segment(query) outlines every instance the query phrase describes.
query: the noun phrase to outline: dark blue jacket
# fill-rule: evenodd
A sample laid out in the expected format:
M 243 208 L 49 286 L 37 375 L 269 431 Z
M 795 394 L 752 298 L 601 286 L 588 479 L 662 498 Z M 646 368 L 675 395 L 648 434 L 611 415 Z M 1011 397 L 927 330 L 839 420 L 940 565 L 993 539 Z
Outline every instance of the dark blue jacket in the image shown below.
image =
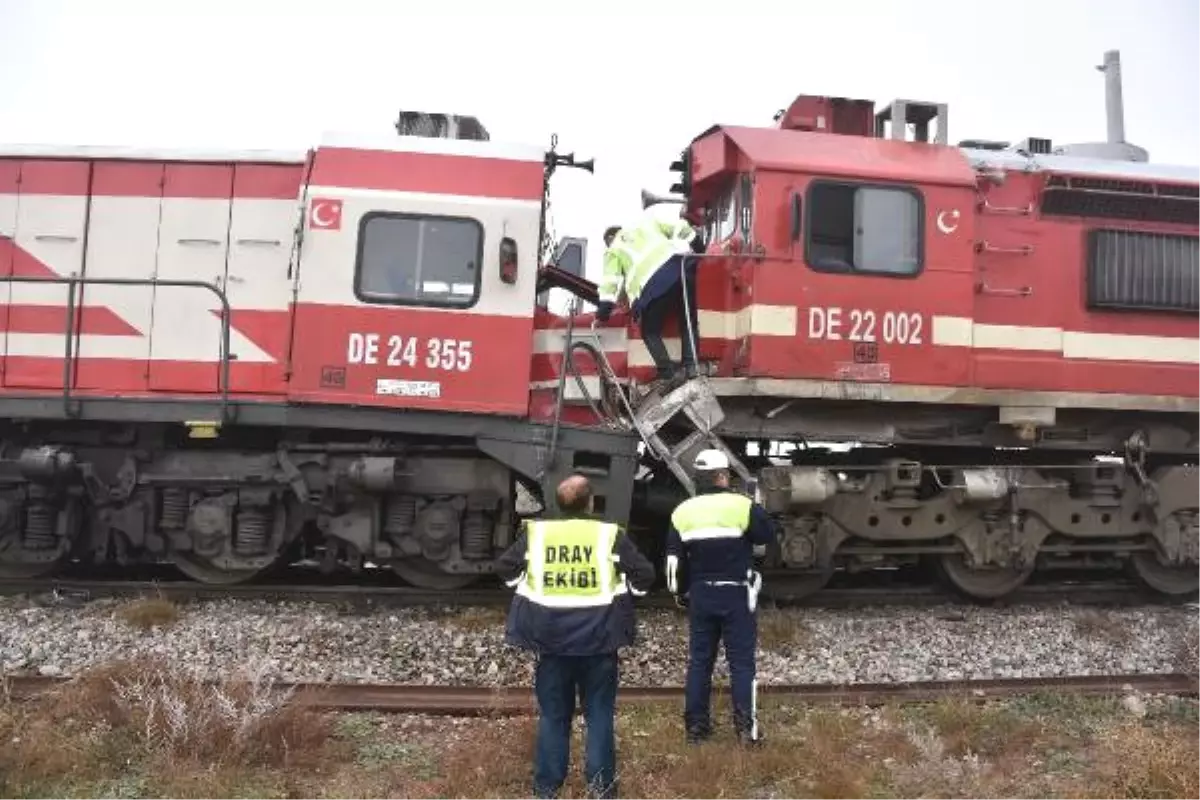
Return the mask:
M 621 647 L 632 645 L 636 639 L 636 626 L 632 594 L 628 592 L 617 596 L 610 605 L 591 608 L 566 609 L 544 607 L 519 594 L 512 599 L 506 626 L 506 642 L 539 653 L 568 656 L 582 656 L 614 653 Z M 628 585 L 640 592 L 648 591 L 656 578 L 654 568 L 622 530 L 616 537 L 613 550 L 619 556 L 618 571 L 624 574 Z M 507 582 L 512 582 L 526 570 L 527 537 L 523 527 L 517 541 L 498 559 L 497 574 Z
M 749 525 L 744 536 L 736 538 L 701 539 L 684 544 L 678 531 L 673 524 L 669 525 L 666 552 L 667 556 L 676 556 L 678 560 L 678 594 L 685 595 L 695 581 L 745 581 L 754 564 L 753 547 L 770 545 L 775 539 L 773 523 L 769 515 L 760 504 L 751 504 Z M 724 489 L 701 490 L 698 494 L 707 494 L 729 491 Z

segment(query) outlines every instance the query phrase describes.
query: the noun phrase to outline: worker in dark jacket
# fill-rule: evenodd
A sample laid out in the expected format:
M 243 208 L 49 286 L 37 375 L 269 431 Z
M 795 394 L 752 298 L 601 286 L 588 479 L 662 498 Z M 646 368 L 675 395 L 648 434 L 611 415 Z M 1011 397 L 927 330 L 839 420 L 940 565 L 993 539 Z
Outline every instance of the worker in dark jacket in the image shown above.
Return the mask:
M 756 684 L 757 598 L 762 576 L 755 568 L 755 559 L 764 555 L 775 534 L 768 512 L 750 498 L 729 488 L 729 459 L 723 451 L 714 449 L 701 452 L 694 461 L 697 495 L 681 503 L 672 514 L 667 543 L 667 582 L 669 590 L 689 609 L 690 638 L 684 715 L 688 741 L 695 744 L 711 736 L 710 700 L 713 670 L 719 646 L 723 639 L 732 685 L 734 726 L 739 740 L 745 744 L 758 744 L 761 740 L 756 707 Z
M 573 475 L 557 486 L 556 500 L 567 519 L 527 521 L 515 544 L 500 558 L 497 572 L 515 591 L 507 623 L 507 641 L 536 653 L 535 692 L 540 713 L 534 767 L 534 796 L 554 798 L 566 779 L 576 692 L 580 693 L 587 726 L 585 775 L 590 793 L 600 797 L 615 797 L 615 704 L 618 685 L 618 650 L 635 642 L 635 618 L 631 594 L 644 594 L 654 582 L 654 568 L 618 526 L 588 518 L 591 508 L 591 488 L 585 476 Z

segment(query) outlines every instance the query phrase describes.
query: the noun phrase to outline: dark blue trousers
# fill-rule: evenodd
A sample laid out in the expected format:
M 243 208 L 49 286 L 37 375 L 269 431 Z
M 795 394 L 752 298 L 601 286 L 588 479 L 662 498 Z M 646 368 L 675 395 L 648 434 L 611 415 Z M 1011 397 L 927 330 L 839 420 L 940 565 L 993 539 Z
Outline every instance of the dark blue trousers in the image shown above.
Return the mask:
M 704 737 L 710 735 L 712 729 L 710 705 L 712 678 L 719 646 L 723 640 L 731 679 L 735 729 L 739 734 L 754 739 L 758 739 L 756 704 L 756 658 L 757 624 L 756 615 L 749 610 L 747 588 L 743 586 L 715 586 L 696 581 L 689 589 L 690 650 L 686 682 L 685 723 L 690 736 Z
M 686 368 L 696 366 L 696 345 L 699 341 L 698 314 L 696 295 L 696 258 L 689 258 L 686 266 L 687 288 L 686 296 L 691 335 L 689 338 L 689 323 L 684 318 L 684 293 L 680 284 L 680 266 L 683 256 L 675 255 L 666 261 L 650 278 L 631 309 L 640 326 L 642 339 L 656 366 L 658 379 L 668 379 L 672 373 L 672 362 L 663 340 L 663 329 L 667 318 L 674 310 L 678 314 L 681 342 L 681 363 Z
M 576 706 L 576 693 L 578 689 L 586 721 L 585 776 L 589 792 L 593 797 L 615 797 L 615 742 L 614 723 L 618 676 L 618 656 L 614 653 L 591 656 L 570 656 L 540 655 L 535 674 L 535 691 L 540 713 L 535 754 L 534 777 L 534 796 L 541 798 L 555 797 L 566 779 L 570 752 L 571 725 Z

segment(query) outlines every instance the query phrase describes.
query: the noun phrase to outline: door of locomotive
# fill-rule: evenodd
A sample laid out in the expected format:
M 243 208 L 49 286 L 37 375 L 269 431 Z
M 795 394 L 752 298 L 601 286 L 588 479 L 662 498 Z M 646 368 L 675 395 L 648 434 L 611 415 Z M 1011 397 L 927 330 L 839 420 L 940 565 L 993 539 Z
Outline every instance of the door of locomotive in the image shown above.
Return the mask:
M 766 367 L 791 377 L 877 384 L 962 385 L 969 383 L 972 285 L 972 190 L 966 186 L 936 185 L 916 181 L 881 180 L 866 176 L 859 178 L 813 178 L 793 185 L 790 206 L 793 218 L 794 249 L 804 273 L 799 285 L 797 329 L 790 359 Z
M 352 173 L 374 184 L 366 190 L 316 185 L 335 168 L 320 169 L 327 151 L 319 151 L 308 201 L 293 338 L 291 396 L 298 399 L 351 404 L 518 416 L 527 414 L 542 181 L 541 160 L 510 161 L 490 183 L 478 181 L 479 173 L 497 169 L 498 159 L 447 157 L 434 169 L 411 159 L 394 165 L 385 157 L 379 170 Z M 466 183 L 456 192 L 431 190 L 432 184 L 452 185 Z

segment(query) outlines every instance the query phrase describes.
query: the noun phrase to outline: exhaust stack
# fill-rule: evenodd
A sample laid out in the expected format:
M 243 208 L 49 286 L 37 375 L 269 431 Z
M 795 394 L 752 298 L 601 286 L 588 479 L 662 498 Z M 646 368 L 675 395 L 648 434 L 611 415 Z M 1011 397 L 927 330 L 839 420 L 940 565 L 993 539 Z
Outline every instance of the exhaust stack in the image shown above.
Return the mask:
M 1104 55 L 1104 63 L 1096 68 L 1105 74 L 1106 96 L 1107 140 L 1109 144 L 1125 143 L 1124 120 L 1120 56 L 1118 50 L 1109 50 Z
M 1129 143 L 1125 139 L 1122 79 L 1119 50 L 1105 51 L 1103 63 L 1095 68 L 1105 74 L 1105 101 L 1107 136 L 1106 142 L 1070 144 L 1054 149 L 1054 154 L 1096 159 L 1147 163 L 1149 156 L 1145 149 Z

